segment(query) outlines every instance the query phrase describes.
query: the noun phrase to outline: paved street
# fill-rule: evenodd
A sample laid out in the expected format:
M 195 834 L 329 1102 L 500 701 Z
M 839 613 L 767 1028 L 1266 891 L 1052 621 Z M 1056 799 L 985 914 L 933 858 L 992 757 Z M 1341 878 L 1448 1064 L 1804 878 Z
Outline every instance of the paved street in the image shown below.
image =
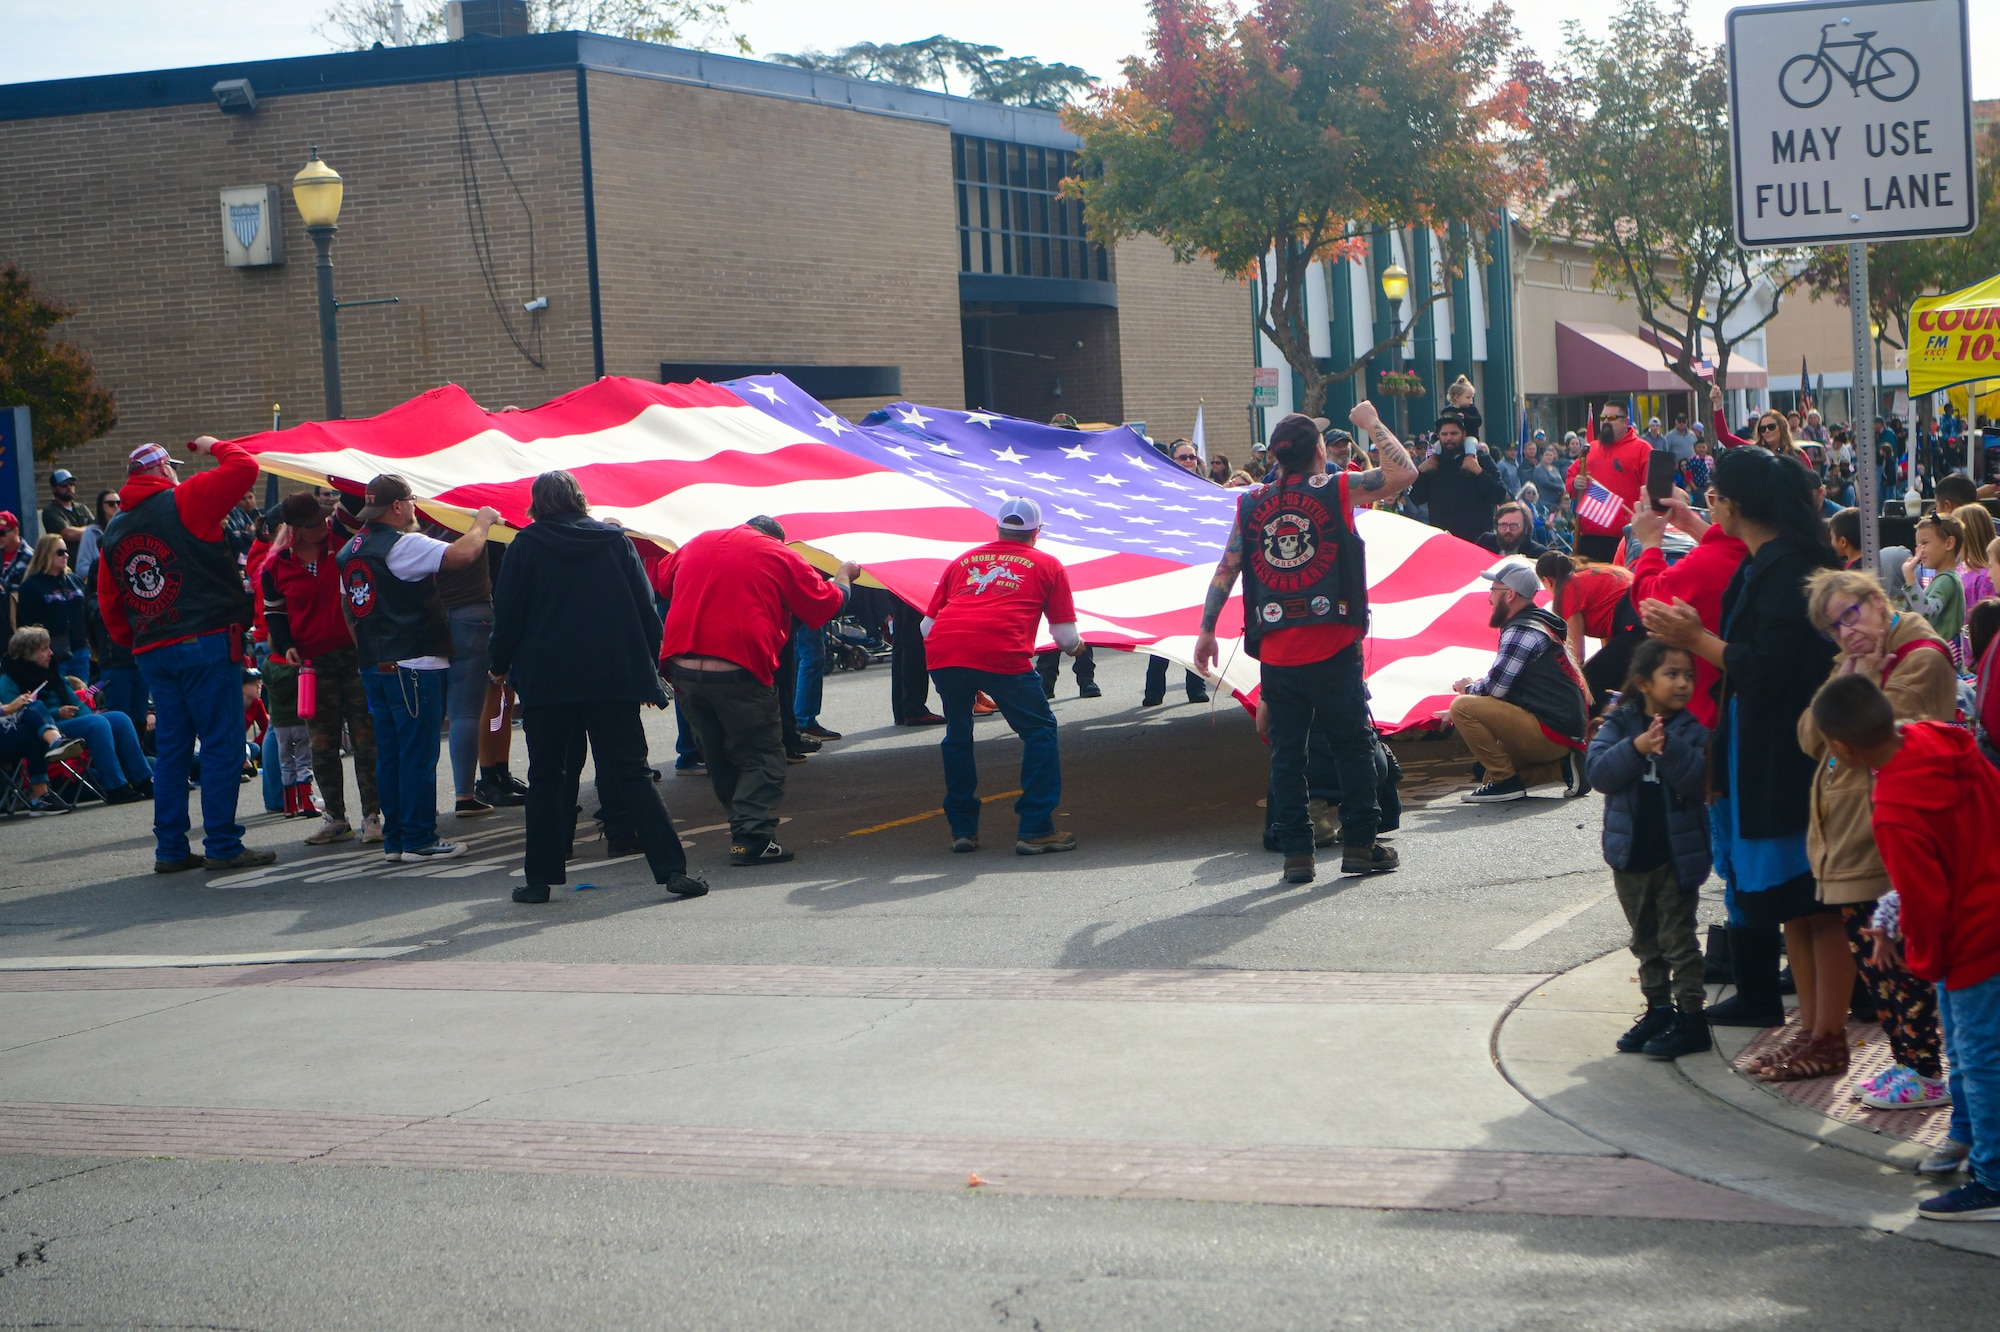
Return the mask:
M 886 671 L 833 678 L 822 720 L 848 736 L 788 775 L 787 867 L 731 870 L 721 815 L 705 780 L 668 776 L 661 787 L 714 893 L 664 901 L 637 858 L 606 862 L 601 841 L 580 841 L 569 890 L 536 909 L 508 901 L 522 859 L 518 811 L 471 824 L 472 855 L 441 866 L 387 867 L 369 847 L 301 848 L 304 826 L 258 815 L 249 841 L 282 850 L 277 867 L 231 876 L 153 876 L 145 805 L 0 826 L 0 1326 L 305 1328 L 401 1326 L 1096 1327 L 1981 1326 L 2000 1279 L 1991 1239 L 1910 1220 L 1920 1185 L 1887 1165 L 1776 1126 L 1676 1067 L 1608 1055 L 1634 1004 L 1620 914 L 1598 853 L 1596 799 L 1471 808 L 1449 794 L 1465 770 L 1448 743 L 1410 743 L 1402 873 L 1287 888 L 1259 843 L 1264 751 L 1236 706 L 1139 709 L 1141 660 L 1101 653 L 1101 701 L 1059 691 L 1070 856 L 1014 857 L 1008 800 L 992 803 L 980 854 L 948 854 L 933 733 L 889 728 Z M 984 791 L 1010 792 L 1019 748 L 998 720 L 981 722 Z M 671 755 L 671 719 L 654 714 L 654 759 Z

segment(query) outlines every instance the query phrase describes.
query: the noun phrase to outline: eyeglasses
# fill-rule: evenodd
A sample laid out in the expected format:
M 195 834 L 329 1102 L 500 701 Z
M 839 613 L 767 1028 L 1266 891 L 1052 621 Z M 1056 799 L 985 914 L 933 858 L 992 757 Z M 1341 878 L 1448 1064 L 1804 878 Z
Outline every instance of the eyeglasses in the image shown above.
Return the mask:
M 1176 455 L 1174 461 L 1178 463 L 1183 463 L 1192 462 L 1197 460 L 1198 455 L 1192 453 L 1185 455 Z
M 1758 427 L 1759 433 L 1776 433 L 1779 429 L 1779 423 L 1775 422 L 1761 422 Z
M 122 500 L 118 497 L 113 496 L 104 498 L 103 507 L 108 508 L 113 508 L 120 507 Z
M 1857 601 L 1839 615 L 1830 618 L 1828 629 L 1821 634 L 1822 638 L 1830 643 L 1836 641 L 1840 631 L 1853 628 L 1858 624 L 1863 612 L 1863 604 Z

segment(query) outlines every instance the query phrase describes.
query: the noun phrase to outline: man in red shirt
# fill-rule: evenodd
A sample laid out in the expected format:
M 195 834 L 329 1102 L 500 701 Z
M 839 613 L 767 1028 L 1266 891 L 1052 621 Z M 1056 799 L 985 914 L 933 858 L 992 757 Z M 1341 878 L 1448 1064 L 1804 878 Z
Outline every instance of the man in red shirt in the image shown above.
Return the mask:
M 1083 651 L 1067 572 L 1055 557 L 1034 548 L 1043 521 L 1036 501 L 1017 497 L 1001 504 L 996 540 L 958 556 L 940 577 L 922 623 L 927 660 L 944 709 L 946 727 L 941 747 L 946 787 L 944 806 L 956 852 L 977 851 L 980 810 L 973 747 L 973 710 L 976 694 L 986 691 L 1023 743 L 1016 854 L 1031 855 L 1076 849 L 1075 835 L 1054 830 L 1053 819 L 1061 788 L 1056 722 L 1034 667 L 1034 649 L 1045 617 L 1056 644 L 1073 659 Z
M 1227 548 L 1211 580 L 1194 654 L 1197 670 L 1208 675 L 1217 656 L 1216 627 L 1239 575 L 1244 579 L 1244 649 L 1260 663 L 1260 711 L 1265 715 L 1271 751 L 1272 832 L 1285 856 L 1285 880 L 1305 884 L 1315 878 L 1314 831 L 1309 814 L 1308 738 L 1318 728 L 1332 743 L 1340 778 L 1343 873 L 1375 873 L 1397 868 L 1397 853 L 1376 840 L 1380 816 L 1361 650 L 1368 614 L 1364 554 L 1353 524 L 1353 505 L 1392 499 L 1413 483 L 1418 473 L 1402 445 L 1365 400 L 1349 416 L 1378 446 L 1380 465 L 1360 473 L 1328 473 L 1326 445 L 1314 418 L 1295 414 L 1281 419 L 1270 431 L 1269 452 L 1277 467 L 1266 485 L 1243 493 Z
M 194 453 L 211 452 L 218 466 L 181 484 L 176 461 L 157 443 L 144 444 L 130 454 L 121 510 L 105 529 L 98 567 L 98 599 L 106 631 L 115 642 L 131 651 L 154 701 L 157 758 L 154 772 L 156 872 L 249 868 L 275 862 L 275 852 L 245 849 L 236 813 L 244 735 L 241 684 L 243 630 L 251 621 L 251 604 L 236 560 L 225 540 L 223 520 L 256 481 L 256 458 L 239 446 L 204 435 L 189 446 Z M 188 780 L 197 736 L 205 759 L 201 773 L 204 855 L 194 856 L 189 845 Z
M 829 585 L 807 562 L 784 544 L 784 530 L 774 519 L 759 516 L 738 527 L 702 533 L 654 565 L 652 587 L 667 604 L 661 655 L 689 722 L 695 727 L 715 793 L 730 816 L 732 866 L 779 864 L 795 857 L 774 838 L 787 768 L 775 675 L 795 618 L 816 630 L 840 613 L 860 566 L 843 562 Z
M 1573 505 L 1580 505 L 1593 479 L 1624 503 L 1622 515 L 1611 524 L 1600 523 L 1578 515 L 1578 534 L 1574 551 L 1585 558 L 1604 563 L 1616 561 L 1627 515 L 1639 504 L 1652 446 L 1632 428 L 1623 404 L 1607 400 L 1600 409 L 1595 436 L 1586 453 L 1570 466 L 1566 481 Z

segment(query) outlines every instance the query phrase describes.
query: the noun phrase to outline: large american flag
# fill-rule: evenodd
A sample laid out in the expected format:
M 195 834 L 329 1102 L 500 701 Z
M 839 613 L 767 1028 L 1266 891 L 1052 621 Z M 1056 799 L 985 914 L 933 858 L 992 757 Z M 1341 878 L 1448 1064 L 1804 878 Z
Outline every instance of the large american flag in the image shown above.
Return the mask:
M 531 479 L 556 467 L 576 474 L 597 514 L 669 546 L 760 513 L 778 518 L 792 541 L 820 564 L 852 559 L 897 595 L 922 607 L 950 559 L 994 536 L 994 516 L 1004 499 L 1025 495 L 1038 500 L 1046 521 L 1041 546 L 1061 559 L 1070 574 L 1084 640 L 1105 648 L 1142 648 L 1189 666 L 1209 577 L 1228 537 L 1237 495 L 1172 464 L 1130 429 L 1077 432 L 992 414 L 899 403 L 851 424 L 779 375 L 721 383 L 659 384 L 620 378 L 603 379 L 529 411 L 489 414 L 456 386 L 441 387 L 372 419 L 315 423 L 241 439 L 270 473 L 321 483 L 359 484 L 383 470 L 404 474 L 429 512 L 448 522 L 489 504 L 514 526 L 525 525 Z M 1392 514 L 1363 509 L 1357 518 L 1367 547 L 1373 623 L 1365 648 L 1377 719 L 1388 730 L 1429 722 L 1447 705 L 1452 679 L 1483 673 L 1493 655 L 1484 584 L 1476 576 L 1493 558 L 1475 546 Z M 1219 627 L 1222 679 L 1247 704 L 1254 704 L 1258 665 L 1240 650 L 1240 600 L 1233 597 Z

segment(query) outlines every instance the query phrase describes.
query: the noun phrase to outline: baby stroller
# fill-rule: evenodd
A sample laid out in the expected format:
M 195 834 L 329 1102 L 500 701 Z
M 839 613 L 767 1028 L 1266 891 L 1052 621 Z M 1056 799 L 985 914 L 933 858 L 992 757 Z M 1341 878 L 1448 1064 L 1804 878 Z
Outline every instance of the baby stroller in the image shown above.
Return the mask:
M 892 646 L 883 636 L 860 623 L 854 616 L 838 616 L 824 628 L 826 659 L 830 670 L 863 671 L 870 663 L 888 660 Z

